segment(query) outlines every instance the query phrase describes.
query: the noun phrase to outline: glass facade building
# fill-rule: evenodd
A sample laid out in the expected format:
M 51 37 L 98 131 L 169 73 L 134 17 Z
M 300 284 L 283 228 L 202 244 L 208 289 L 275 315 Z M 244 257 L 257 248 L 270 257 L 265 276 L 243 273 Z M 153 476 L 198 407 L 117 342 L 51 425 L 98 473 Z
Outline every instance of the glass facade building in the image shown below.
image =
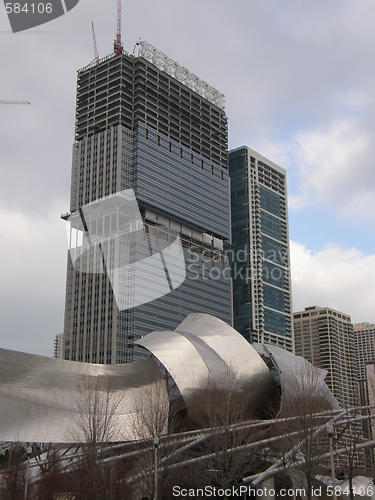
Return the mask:
M 286 171 L 244 145 L 229 152 L 229 168 L 231 188 L 231 217 L 232 247 L 231 252 L 233 283 L 233 316 L 234 326 L 248 341 L 273 344 L 293 352 L 294 346 L 291 296 L 290 259 L 288 227 Z
M 78 72 L 75 141 L 73 148 L 70 212 L 62 217 L 68 220 L 75 214 L 82 214 L 86 207 L 100 205 L 103 213 L 84 225 L 90 234 L 110 235 L 119 214 L 106 212 L 100 202 L 127 190 L 134 191 L 141 217 L 141 227 L 145 241 L 149 242 L 150 254 L 144 254 L 144 244 L 132 245 L 129 259 L 141 261 L 151 256 L 151 248 L 165 241 L 165 259 L 172 236 L 178 236 L 185 267 L 186 278 L 181 285 L 175 287 L 164 261 L 169 291 L 154 300 L 123 309 L 118 307 L 112 281 L 106 272 L 93 272 L 94 250 L 88 249 L 79 266 L 68 256 L 63 350 L 65 359 L 87 362 L 109 364 L 129 362 L 141 357 L 142 350 L 134 345 L 136 340 L 157 329 L 174 329 L 191 313 L 209 313 L 231 324 L 231 278 L 228 254 L 230 235 L 228 156 L 227 147 L 227 120 L 222 105 L 192 89 L 144 56 L 123 53 L 110 55 L 91 67 Z M 110 256 L 111 268 L 115 269 L 121 257 L 121 243 L 111 242 L 104 249 Z M 159 286 L 145 275 L 143 281 L 144 290 Z

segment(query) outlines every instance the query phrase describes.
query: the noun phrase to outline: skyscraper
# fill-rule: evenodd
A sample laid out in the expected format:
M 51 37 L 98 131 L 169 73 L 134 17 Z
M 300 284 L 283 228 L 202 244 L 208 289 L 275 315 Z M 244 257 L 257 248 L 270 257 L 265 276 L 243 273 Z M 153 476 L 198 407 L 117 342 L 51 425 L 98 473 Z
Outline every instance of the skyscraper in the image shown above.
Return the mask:
M 359 388 L 360 404 L 364 406 L 372 403 L 374 395 L 374 383 L 373 383 L 375 360 L 375 324 L 371 324 L 367 322 L 363 322 L 354 324 L 353 331 L 355 342 L 356 351 L 358 363 L 358 382 Z M 369 398 L 371 395 L 372 401 L 370 402 Z
M 358 405 L 358 372 L 357 357 L 353 327 L 350 316 L 330 308 L 313 306 L 314 307 L 306 307 L 304 311 L 294 313 L 295 353 L 305 358 L 315 366 L 327 370 L 328 374 L 325 380 L 328 386 L 342 407 L 347 408 Z
M 371 324 L 367 322 L 360 323 L 354 324 L 353 330 L 354 334 L 357 353 L 358 358 L 359 376 L 360 379 L 366 379 L 366 363 L 375 360 L 375 324 Z
M 167 328 L 174 329 L 191 312 L 208 312 L 231 324 L 231 282 L 227 258 L 230 234 L 227 135 L 227 120 L 224 109 L 224 96 L 181 66 L 145 42 L 140 41 L 137 54 L 115 53 L 78 72 L 75 137 L 72 165 L 70 212 L 62 217 L 71 222 L 73 229 L 81 229 L 89 243 L 101 240 L 95 251 L 91 247 L 79 255 L 80 266 L 76 265 L 71 253 L 68 260 L 64 333 L 64 358 L 73 360 L 109 364 L 128 362 L 142 355 L 134 346 L 134 340 L 154 330 Z M 120 225 L 131 227 L 134 223 L 139 234 L 127 248 L 129 260 L 126 269 L 138 270 L 140 260 L 151 262 L 152 250 L 163 241 L 164 247 L 157 260 L 163 271 L 160 283 L 148 277 L 143 265 L 143 299 L 121 307 L 114 291 L 116 279 L 112 271 L 121 267 L 121 243 L 116 232 Z M 167 261 L 170 242 L 177 236 L 185 263 L 186 279 L 181 283 L 174 279 Z M 132 202 L 130 193 L 134 193 L 140 216 L 135 220 L 127 219 Z M 121 291 L 132 297 L 134 283 L 128 279 Z M 168 292 L 159 293 L 163 282 Z M 98 269 L 94 259 L 101 260 L 100 253 L 103 258 Z M 125 236 L 136 234 L 131 228 Z M 110 263 L 102 256 L 108 252 Z M 159 297 L 149 302 L 146 297 Z
M 286 171 L 248 147 L 244 146 L 229 152 L 229 167 L 231 187 L 232 257 L 233 292 L 233 314 L 234 326 L 249 342 L 263 342 L 277 345 L 293 352 L 294 348 L 293 337 L 288 224 Z
M 60 332 L 60 334 L 56 334 L 54 342 L 53 357 L 56 358 L 61 358 L 62 352 L 63 340 L 63 336 Z

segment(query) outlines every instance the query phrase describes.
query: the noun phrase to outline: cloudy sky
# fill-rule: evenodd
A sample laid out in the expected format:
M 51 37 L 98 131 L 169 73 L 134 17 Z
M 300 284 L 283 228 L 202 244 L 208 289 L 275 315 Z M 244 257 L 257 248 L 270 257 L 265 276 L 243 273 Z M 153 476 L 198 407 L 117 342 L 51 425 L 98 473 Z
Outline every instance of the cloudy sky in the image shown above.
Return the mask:
M 287 169 L 294 311 L 310 305 L 330 306 L 351 315 L 353 322 L 375 322 L 375 144 L 375 65 L 375 4 L 373 0 L 214 0 L 139 0 L 133 2 L 123 1 L 122 28 L 124 49 L 130 52 L 140 36 L 226 94 L 230 148 L 246 145 Z M 48 355 L 52 353 L 54 335 L 62 331 L 65 288 L 66 256 L 65 226 L 58 216 L 69 208 L 71 153 L 74 131 L 76 71 L 94 59 L 91 25 L 94 21 L 99 55 L 103 57 L 111 52 L 116 28 L 116 0 L 80 0 L 78 5 L 66 15 L 32 30 L 13 34 L 4 8 L 0 4 L 0 99 L 28 99 L 32 106 L 0 105 L 0 347 Z

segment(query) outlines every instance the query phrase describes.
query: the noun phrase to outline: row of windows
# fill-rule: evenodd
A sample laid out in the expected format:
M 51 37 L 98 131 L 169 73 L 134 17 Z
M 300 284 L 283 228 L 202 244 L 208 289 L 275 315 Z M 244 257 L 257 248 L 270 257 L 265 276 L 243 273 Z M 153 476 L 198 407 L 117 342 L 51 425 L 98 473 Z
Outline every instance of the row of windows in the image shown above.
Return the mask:
M 327 315 L 331 316 L 336 317 L 350 323 L 351 319 L 350 316 L 346 316 L 342 314 L 335 311 L 324 309 L 325 310 L 313 311 L 306 312 L 300 313 L 296 313 L 294 314 L 294 318 L 307 318 L 311 316 L 322 315 Z
M 179 155 L 182 160 L 183 157 L 183 148 L 179 146 Z M 194 157 L 193 153 L 190 153 L 190 162 L 193 166 L 194 164 Z M 168 151 L 172 153 L 172 143 L 170 140 L 168 143 Z M 145 139 L 147 140 L 149 139 L 149 135 L 148 130 L 149 129 L 145 128 Z M 202 157 L 200 164 L 202 171 L 204 168 L 204 161 Z M 160 135 L 157 135 L 157 146 L 160 146 Z M 210 166 L 211 170 L 211 175 L 214 175 L 214 166 L 212 165 Z M 222 181 L 224 177 L 222 169 L 221 171 L 220 169 L 220 177 Z
M 188 177 L 186 160 L 181 160 L 177 155 L 173 155 L 169 158 L 164 149 L 158 147 L 155 142 L 144 139 L 144 129 L 140 130 L 137 162 L 137 195 L 139 199 L 173 216 L 187 221 L 209 232 L 229 238 L 229 196 L 227 182 L 223 182 L 216 176 L 211 175 L 205 170 L 192 169 Z

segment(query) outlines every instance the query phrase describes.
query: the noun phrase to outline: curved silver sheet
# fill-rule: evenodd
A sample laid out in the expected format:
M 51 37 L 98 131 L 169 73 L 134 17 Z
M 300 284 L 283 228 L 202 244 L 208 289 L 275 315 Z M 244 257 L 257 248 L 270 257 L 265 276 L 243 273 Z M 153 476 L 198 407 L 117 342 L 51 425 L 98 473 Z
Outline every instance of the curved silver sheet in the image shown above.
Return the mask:
M 155 358 L 167 369 L 179 389 L 188 410 L 198 401 L 202 390 L 207 389 L 207 384 L 219 388 L 229 375 L 235 378 L 240 394 L 246 394 L 249 403 L 260 406 L 272 396 L 275 386 L 275 382 L 268 367 L 261 357 L 266 356 L 271 360 L 279 374 L 284 400 L 311 363 L 278 347 L 269 345 L 249 344 L 239 333 L 222 321 L 207 314 L 191 314 L 173 331 L 155 331 L 136 342 L 155 356 L 142 361 L 121 365 L 101 365 L 67 361 L 0 349 L 0 441 L 44 442 L 59 443 L 71 442 L 79 413 L 80 385 L 85 378 L 93 379 L 102 375 L 120 401 L 117 414 L 118 441 L 131 440 L 136 437 L 136 423 L 139 418 L 141 404 L 147 404 L 144 398 L 153 394 L 148 407 L 159 403 L 168 407 L 168 394 Z M 315 370 L 318 375 L 319 386 L 330 408 L 340 407 L 324 382 L 326 371 Z
M 165 367 L 170 373 L 178 387 L 188 409 L 194 402 L 200 392 L 212 383 L 219 388 L 229 373 L 237 379 L 239 388 L 245 390 L 250 402 L 254 404 L 259 404 L 268 398 L 274 389 L 274 381 L 267 366 L 253 348 L 238 332 L 221 320 L 210 315 L 201 313 L 189 315 L 174 331 L 152 332 L 135 343 L 149 350 Z
M 187 406 L 193 400 L 196 391 L 206 386 L 207 382 L 210 378 L 210 373 L 207 366 L 199 353 L 191 342 L 182 335 L 178 334 L 174 331 L 155 331 L 135 342 L 135 344 L 144 347 L 157 358 L 168 371 L 174 380 Z
M 283 416 L 283 402 L 291 395 L 291 391 L 295 391 L 302 377 L 304 378 L 304 386 L 309 378 L 309 373 L 313 371 L 312 379 L 312 383 L 316 385 L 318 390 L 321 394 L 326 403 L 327 409 L 339 409 L 340 407 L 338 402 L 329 389 L 324 380 L 327 374 L 327 371 L 319 368 L 313 367 L 310 362 L 300 356 L 296 356 L 288 351 L 276 346 L 268 344 L 253 344 L 254 348 L 260 355 L 264 355 L 270 358 L 277 370 L 279 375 L 282 393 L 280 415 Z
M 145 387 L 157 386 L 158 396 L 163 400 L 168 400 L 167 392 L 154 359 L 150 358 L 145 360 L 124 365 L 100 365 L 68 361 L 0 349 L 0 441 L 44 442 L 59 443 L 71 442 L 78 432 L 76 428 L 77 414 L 81 397 L 79 387 L 85 377 L 94 377 L 103 376 L 110 384 L 113 396 L 120 401 L 116 418 L 118 429 L 115 440 L 120 441 L 134 439 L 135 420 L 144 394 Z
M 226 366 L 233 371 L 238 380 L 244 383 L 257 378 L 264 383 L 268 378 L 266 374 L 267 367 L 256 352 L 250 343 L 245 340 L 238 332 L 222 320 L 207 314 L 200 313 L 189 315 L 176 329 L 176 331 L 186 335 L 187 332 L 195 336 L 216 352 L 216 355 L 225 362 Z

